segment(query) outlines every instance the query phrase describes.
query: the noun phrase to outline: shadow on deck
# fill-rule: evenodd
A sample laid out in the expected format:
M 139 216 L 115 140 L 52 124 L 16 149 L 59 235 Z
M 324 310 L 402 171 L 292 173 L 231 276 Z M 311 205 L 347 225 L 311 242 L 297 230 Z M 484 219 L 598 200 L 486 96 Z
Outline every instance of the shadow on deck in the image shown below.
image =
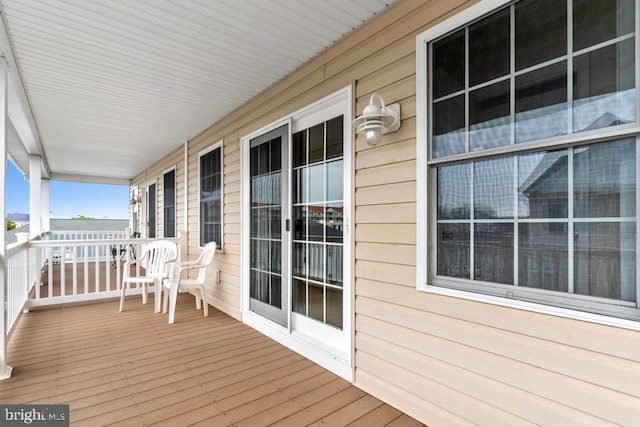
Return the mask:
M 175 324 L 169 326 L 166 314 L 154 314 L 152 302 L 142 306 L 139 296 L 127 298 L 124 313 L 118 313 L 118 301 L 114 299 L 92 304 L 72 305 L 26 313 L 19 320 L 8 347 L 8 363 L 14 367 L 12 379 L 0 382 L 0 401 L 4 404 L 70 404 L 70 425 L 156 425 L 179 426 L 195 424 L 211 426 L 235 425 L 256 426 L 268 425 L 297 426 L 311 424 L 377 426 L 389 425 L 404 426 L 421 425 L 416 421 L 283 346 L 212 307 L 208 319 L 195 309 L 193 295 L 179 294 Z

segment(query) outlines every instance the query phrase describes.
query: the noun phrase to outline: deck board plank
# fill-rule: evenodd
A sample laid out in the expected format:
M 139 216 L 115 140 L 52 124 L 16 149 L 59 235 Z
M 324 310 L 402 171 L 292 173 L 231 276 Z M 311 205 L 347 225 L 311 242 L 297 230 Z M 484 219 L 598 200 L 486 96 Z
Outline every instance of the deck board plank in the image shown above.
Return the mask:
M 153 300 L 142 306 L 139 296 L 128 297 L 124 312 L 119 313 L 117 299 L 86 304 L 70 305 L 32 311 L 21 316 L 8 344 L 8 363 L 14 367 L 12 379 L 0 382 L 0 402 L 7 404 L 69 404 L 72 425 L 95 427 L 105 425 L 133 426 L 166 425 L 297 425 L 313 423 L 336 426 L 350 424 L 376 426 L 394 422 L 398 425 L 419 423 L 362 391 L 310 361 L 212 307 L 206 319 L 195 307 L 192 295 L 179 294 L 175 324 L 167 324 L 167 315 L 153 313 Z

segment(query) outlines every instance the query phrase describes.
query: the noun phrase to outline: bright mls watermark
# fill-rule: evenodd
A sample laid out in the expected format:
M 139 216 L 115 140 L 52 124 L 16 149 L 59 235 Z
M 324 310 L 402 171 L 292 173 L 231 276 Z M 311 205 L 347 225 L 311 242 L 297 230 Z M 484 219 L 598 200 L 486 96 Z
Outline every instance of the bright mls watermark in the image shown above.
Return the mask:
M 21 426 L 28 425 L 37 426 L 56 427 L 69 426 L 69 405 L 4 405 L 0 404 L 0 426 Z

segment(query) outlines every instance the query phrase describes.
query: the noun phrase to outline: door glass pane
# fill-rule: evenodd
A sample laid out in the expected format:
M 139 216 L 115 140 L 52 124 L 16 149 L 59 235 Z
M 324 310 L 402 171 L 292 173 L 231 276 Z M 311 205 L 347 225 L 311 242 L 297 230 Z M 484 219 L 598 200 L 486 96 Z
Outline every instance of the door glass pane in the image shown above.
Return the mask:
M 307 282 L 300 280 L 294 279 L 292 286 L 292 308 L 293 312 L 301 314 L 305 316 L 307 315 L 306 302 L 307 297 L 306 286 Z
M 343 117 L 340 116 L 300 132 L 300 134 L 309 133 L 306 150 L 309 155 L 309 162 L 295 167 L 293 172 L 294 200 L 292 208 L 294 224 L 292 254 L 292 269 L 296 284 L 292 304 L 296 313 L 327 323 L 325 313 L 328 308 L 325 288 L 328 283 L 336 287 L 343 285 L 343 235 L 344 199 Z M 331 300 L 332 311 L 331 325 L 341 327 L 343 314 L 334 310 L 341 310 L 342 301 Z M 302 306 L 303 294 L 307 305 Z M 333 292 L 331 297 L 338 298 L 337 293 Z M 304 141 L 301 137 L 298 141 L 301 145 Z
M 308 148 L 309 158 L 308 163 L 313 163 L 324 160 L 324 146 L 325 142 L 324 137 L 324 122 L 309 129 L 309 150 Z
M 303 165 L 307 163 L 306 159 L 307 155 L 307 131 L 301 131 L 292 135 L 293 157 L 293 166 L 296 167 Z
M 257 162 L 252 160 L 251 164 L 255 166 L 251 171 L 250 180 L 250 205 L 251 273 L 252 281 L 250 285 L 251 298 L 279 309 L 282 305 L 281 296 L 282 289 L 281 270 L 282 259 L 281 232 L 282 223 L 281 212 L 282 195 L 281 152 L 281 137 L 265 142 L 251 149 L 251 156 L 258 156 Z
M 324 286 L 309 282 L 308 285 L 308 297 L 309 301 L 308 306 L 308 315 L 312 318 L 324 322 Z
M 326 122 L 327 135 L 326 150 L 326 160 L 343 156 L 343 116 L 339 116 Z
M 342 289 L 338 289 L 327 287 L 326 290 L 327 307 L 326 310 L 327 324 L 333 325 L 342 330 L 343 324 L 343 293 Z

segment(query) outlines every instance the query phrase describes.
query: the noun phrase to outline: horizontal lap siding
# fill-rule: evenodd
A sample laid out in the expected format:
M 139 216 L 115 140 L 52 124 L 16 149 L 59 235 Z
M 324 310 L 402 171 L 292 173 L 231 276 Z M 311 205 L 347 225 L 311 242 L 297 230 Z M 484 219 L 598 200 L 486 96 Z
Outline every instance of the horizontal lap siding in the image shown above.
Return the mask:
M 188 194 L 189 255 L 194 258 L 198 252 L 198 152 L 224 139 L 224 253 L 216 255 L 215 267 L 221 271 L 221 284 L 208 283 L 208 295 L 213 305 L 239 319 L 241 315 L 240 250 L 241 239 L 240 138 L 351 84 L 355 90 L 355 112 L 360 114 L 373 92 L 379 92 L 388 104 L 399 102 L 403 111 L 400 131 L 385 136 L 377 147 L 369 147 L 360 134 L 355 138 L 354 177 L 355 383 L 361 388 L 426 423 L 436 425 L 494 424 L 509 425 L 546 424 L 634 424 L 640 405 L 640 340 L 637 332 L 416 291 L 416 261 L 416 236 L 416 125 L 415 36 L 473 3 L 460 0 L 401 0 L 385 12 L 231 114 L 189 141 Z M 158 167 L 160 171 L 168 166 L 169 160 Z

